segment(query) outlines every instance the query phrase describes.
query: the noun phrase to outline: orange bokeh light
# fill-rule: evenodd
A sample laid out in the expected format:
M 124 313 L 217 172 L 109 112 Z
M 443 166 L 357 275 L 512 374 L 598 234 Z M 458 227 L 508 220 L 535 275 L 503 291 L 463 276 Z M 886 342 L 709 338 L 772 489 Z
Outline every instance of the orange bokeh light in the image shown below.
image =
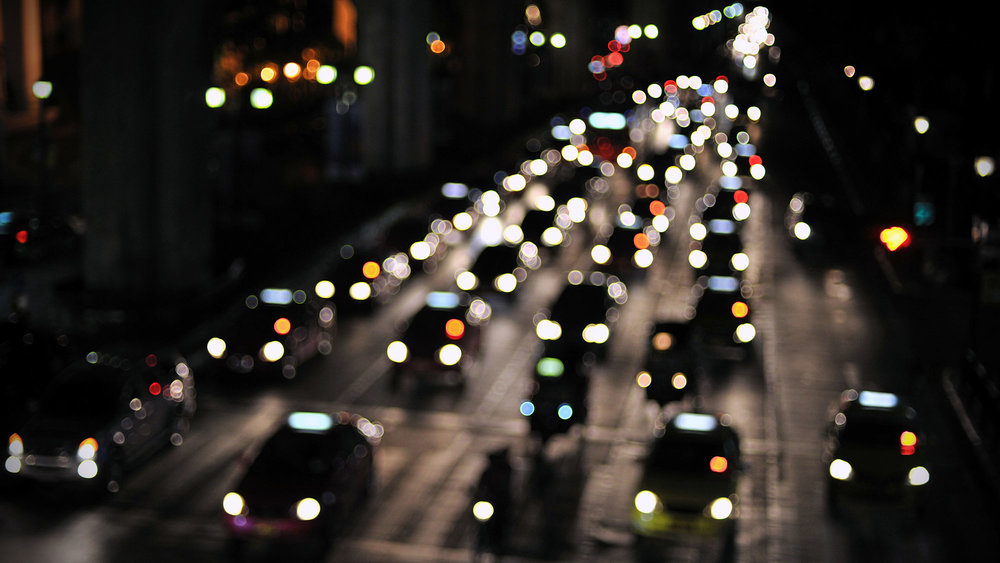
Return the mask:
M 638 249 L 645 249 L 649 247 L 649 239 L 647 235 L 643 233 L 636 233 L 633 238 L 634 246 Z
M 728 461 L 725 457 L 719 456 L 715 456 L 711 458 L 709 465 L 712 472 L 721 473 L 726 471 L 728 467 Z
M 445 331 L 447 336 L 451 339 L 455 340 L 459 339 L 464 335 L 465 329 L 464 323 L 459 319 L 453 319 L 448 320 L 445 324 Z
M 749 312 L 749 308 L 747 304 L 741 301 L 737 301 L 731 306 L 732 314 L 737 318 L 743 318 L 747 316 Z
M 369 261 L 362 265 L 362 272 L 364 276 L 368 279 L 375 279 L 379 275 L 381 270 L 380 266 L 377 262 Z
M 273 327 L 275 332 L 280 335 L 284 335 L 289 333 L 291 329 L 291 325 L 290 321 L 286 318 L 282 317 L 277 319 L 274 323 Z

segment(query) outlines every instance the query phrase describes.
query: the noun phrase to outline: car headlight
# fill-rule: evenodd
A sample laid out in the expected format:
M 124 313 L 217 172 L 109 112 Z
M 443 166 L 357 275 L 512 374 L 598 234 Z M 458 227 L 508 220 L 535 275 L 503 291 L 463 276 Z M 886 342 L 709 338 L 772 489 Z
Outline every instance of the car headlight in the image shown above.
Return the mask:
M 536 326 L 536 335 L 543 340 L 558 340 L 562 333 L 560 323 L 546 319 L 542 319 Z
M 651 266 L 654 258 L 653 253 L 647 248 L 636 250 L 633 256 L 633 263 L 640 268 L 647 268 Z
M 88 437 L 79 444 L 77 452 L 77 458 L 80 460 L 91 460 L 95 458 L 98 448 L 98 444 L 95 438 L 91 437 Z
M 315 519 L 321 513 L 321 507 L 319 503 L 316 499 L 307 497 L 301 500 L 296 504 L 295 511 L 296 518 L 303 521 L 307 521 Z
M 793 233 L 796 238 L 803 241 L 808 239 L 811 235 L 811 228 L 809 224 L 805 222 L 796 222 L 793 228 Z
M 606 342 L 610 335 L 610 330 L 606 324 L 602 323 L 593 323 L 587 325 L 582 332 L 583 340 L 589 343 L 601 344 Z
M 438 359 L 443 365 L 450 366 L 456 365 L 460 360 L 462 356 L 462 350 L 457 344 L 446 344 L 439 349 L 437 355 Z
M 21 438 L 18 433 L 14 433 L 9 436 L 8 445 L 8 455 L 19 457 L 23 455 L 24 449 L 23 442 Z
M 223 499 L 223 510 L 228 514 L 232 516 L 238 516 L 246 513 L 246 505 L 242 496 L 235 492 L 228 492 Z
M 9 436 L 8 445 L 8 457 L 5 461 L 5 469 L 10 473 L 19 473 L 22 466 L 21 458 L 23 454 L 24 449 L 22 440 L 18 433 L 14 433 Z
M 708 258 L 707 254 L 703 251 L 698 249 L 694 249 L 689 254 L 688 261 L 691 266 L 697 269 L 701 269 L 705 267 L 708 262 Z
M 494 511 L 493 505 L 487 501 L 477 501 L 473 506 L 473 514 L 476 519 L 481 522 L 485 522 L 492 518 Z
M 727 497 L 721 497 L 714 500 L 709 507 L 709 513 L 712 518 L 718 520 L 723 520 L 729 518 L 733 512 L 733 502 Z
M 220 359 L 225 355 L 226 349 L 226 343 L 222 338 L 214 337 L 207 342 L 206 348 L 209 354 L 216 359 Z
M 908 473 L 908 483 L 913 486 L 919 486 L 927 484 L 930 477 L 929 472 L 924 466 L 914 466 Z
M 838 458 L 830 462 L 829 469 L 829 475 L 835 479 L 844 481 L 853 478 L 853 469 L 850 463 L 844 460 Z
M 742 252 L 740 252 L 732 255 L 730 262 L 732 269 L 739 271 L 745 271 L 749 266 L 749 259 L 748 255 Z
M 593 246 L 591 252 L 591 256 L 593 261 L 598 264 L 606 264 L 610 261 L 612 256 L 610 250 L 607 246 L 600 244 Z
M 475 289 L 478 285 L 478 280 L 475 274 L 469 271 L 463 271 L 456 276 L 456 284 L 458 288 L 464 291 L 469 291 Z
M 756 336 L 756 330 L 753 324 L 749 323 L 743 323 L 738 325 L 734 334 L 737 341 L 745 344 L 753 341 Z
M 499 291 L 505 293 L 511 293 L 517 288 L 518 281 L 515 275 L 511 273 L 503 273 L 494 280 L 494 287 Z
M 396 363 L 401 363 L 405 362 L 408 356 L 408 350 L 406 345 L 400 341 L 393 341 L 387 346 L 386 353 L 390 360 Z
M 541 239 L 543 244 L 549 247 L 553 247 L 561 245 L 563 243 L 564 239 L 563 231 L 557 227 L 553 226 L 545 229 L 542 234 Z
M 372 288 L 371 283 L 360 281 L 351 285 L 348 290 L 349 296 L 356 301 L 364 301 L 370 298 L 372 294 Z
M 275 362 L 281 359 L 284 355 L 284 347 L 279 341 L 270 341 L 261 348 L 261 355 L 267 362 Z
M 651 514 L 659 510 L 662 510 L 662 504 L 656 494 L 648 490 L 639 491 L 634 498 L 634 506 L 641 514 Z

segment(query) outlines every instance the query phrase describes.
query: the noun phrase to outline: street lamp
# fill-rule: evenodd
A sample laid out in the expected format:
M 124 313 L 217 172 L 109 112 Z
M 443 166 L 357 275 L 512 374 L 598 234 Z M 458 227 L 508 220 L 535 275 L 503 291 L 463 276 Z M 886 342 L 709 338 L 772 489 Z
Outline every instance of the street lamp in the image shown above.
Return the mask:
M 39 117 L 38 126 L 38 145 L 39 173 L 39 193 L 42 198 L 46 198 L 48 189 L 47 183 L 48 147 L 45 112 L 46 106 L 46 100 L 51 96 L 53 89 L 53 84 L 49 81 L 39 80 L 32 84 L 32 93 L 39 101 L 38 113 Z

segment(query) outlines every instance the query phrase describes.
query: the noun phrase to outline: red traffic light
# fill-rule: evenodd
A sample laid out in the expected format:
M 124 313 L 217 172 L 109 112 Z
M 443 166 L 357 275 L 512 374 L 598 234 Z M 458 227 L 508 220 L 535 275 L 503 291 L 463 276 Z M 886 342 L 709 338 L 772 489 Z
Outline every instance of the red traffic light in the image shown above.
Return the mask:
M 880 234 L 880 240 L 886 247 L 890 251 L 894 251 L 899 248 L 909 246 L 911 239 L 909 233 L 901 227 L 894 226 L 883 229 Z

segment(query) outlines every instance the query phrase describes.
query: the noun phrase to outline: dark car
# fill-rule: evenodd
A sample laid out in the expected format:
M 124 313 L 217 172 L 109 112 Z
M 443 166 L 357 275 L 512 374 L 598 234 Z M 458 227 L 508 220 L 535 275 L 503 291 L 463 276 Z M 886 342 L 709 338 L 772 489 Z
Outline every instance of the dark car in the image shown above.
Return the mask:
M 752 321 L 750 304 L 748 298 L 751 292 L 750 288 L 740 280 L 732 276 L 709 276 L 701 278 L 692 288 L 693 312 L 692 321 L 695 343 L 701 357 L 725 360 L 744 360 L 749 358 L 753 352 L 752 344 L 756 337 L 757 330 Z
M 542 356 L 536 363 L 528 398 L 522 402 L 519 409 L 521 414 L 528 418 L 530 431 L 544 444 L 554 436 L 568 432 L 575 425 L 585 423 L 588 411 L 589 378 L 583 373 L 577 372 L 573 362 L 552 356 Z
M 743 468 L 738 434 L 728 423 L 728 417 L 694 412 L 680 412 L 657 429 L 657 435 L 644 462 L 642 474 L 636 486 L 631 515 L 631 530 L 639 539 L 668 540 L 697 538 L 720 540 L 726 549 L 732 550 L 739 507 L 738 487 Z
M 616 277 L 599 271 L 585 272 L 573 269 L 568 275 L 566 284 L 551 307 L 536 314 L 534 319 L 536 334 L 543 344 L 546 355 L 567 358 L 576 358 L 583 363 L 591 363 L 605 357 L 613 329 L 620 315 L 620 307 L 627 302 L 628 295 L 626 285 Z
M 828 475 L 827 481 L 830 506 L 835 511 L 847 502 L 860 503 L 889 503 L 918 510 L 931 476 L 929 467 L 924 435 L 915 409 L 897 394 L 879 391 L 847 389 L 841 395 L 840 402 L 831 420 L 829 438 L 824 456 Z
M 828 194 L 823 194 L 808 192 L 797 192 L 791 196 L 785 209 L 783 219 L 786 232 L 793 251 L 798 258 L 806 262 L 827 263 L 831 260 L 842 260 L 852 252 L 857 242 L 852 233 L 859 231 L 854 226 L 856 222 L 848 211 L 847 205 Z
M 82 485 L 89 489 L 118 492 L 125 472 L 137 466 L 167 445 L 180 445 L 195 410 L 195 391 L 193 374 L 184 359 L 175 354 L 90 352 L 84 361 L 72 364 L 55 377 L 40 398 L 37 409 L 17 431 L 9 436 L 5 470 L 15 477 L 44 483 L 59 482 Z
M 22 317 L 13 315 L 0 324 L 0 435 L 8 435 L 24 422 L 40 398 L 47 384 L 67 365 L 72 362 L 74 356 L 71 347 L 72 338 L 66 333 L 38 329 L 27 324 Z
M 449 385 L 463 385 L 467 377 L 471 374 L 478 359 L 482 340 L 482 326 L 487 323 L 493 310 L 483 299 L 458 292 L 436 291 L 428 294 L 424 304 L 407 323 L 399 338 L 389 343 L 385 353 L 394 364 L 391 375 L 393 387 L 398 387 L 404 375 L 413 375 L 428 383 L 441 383 Z
M 702 369 L 694 346 L 691 322 L 660 321 L 653 324 L 650 328 L 645 357 L 641 368 L 636 377 L 637 384 L 645 390 L 647 399 L 656 401 L 661 407 L 670 402 L 681 400 L 689 393 L 695 390 L 701 378 Z
M 533 208 L 526 211 L 520 223 L 524 241 L 534 243 L 539 249 L 547 249 L 556 250 L 562 245 L 566 238 L 566 233 L 573 224 L 566 216 L 561 222 L 555 209 L 548 210 Z
M 501 243 L 496 245 L 486 246 L 481 249 L 469 267 L 456 273 L 456 286 L 463 291 L 475 291 L 479 294 L 489 297 L 504 297 L 513 298 L 519 285 L 527 279 L 529 268 L 525 263 L 526 259 L 533 267 L 538 268 L 537 250 L 530 256 L 523 256 L 522 246 Z
M 723 219 L 715 219 L 707 223 L 705 235 L 699 240 L 692 241 L 689 256 L 689 264 L 695 268 L 698 276 L 733 276 L 741 279 L 744 272 L 749 268 L 750 260 L 744 249 L 741 235 L 737 229 L 735 221 Z
M 368 314 L 374 311 L 378 305 L 383 304 L 398 292 L 401 284 L 410 275 L 408 261 L 404 255 L 379 255 L 372 249 L 351 245 L 344 245 L 341 249 L 339 258 L 328 270 L 325 277 L 316 284 L 315 291 L 319 298 L 333 300 L 339 317 L 361 314 Z
M 618 216 L 614 225 L 606 229 L 604 234 L 598 236 L 591 250 L 591 257 L 600 269 L 621 277 L 625 277 L 643 270 L 651 266 L 654 256 L 653 251 L 659 242 L 659 233 L 650 227 L 645 227 L 642 219 L 626 208 Z
M 219 361 L 215 365 L 224 373 L 240 376 L 282 377 L 286 379 L 294 378 L 302 364 L 317 354 L 328 354 L 332 348 L 332 341 L 337 325 L 336 307 L 329 300 L 310 296 L 306 291 L 287 288 L 267 288 L 256 294 L 250 295 L 216 335 L 207 340 L 206 348 L 211 358 Z
M 326 548 L 341 527 L 349 522 L 372 492 L 374 481 L 374 453 L 383 432 L 382 426 L 358 415 L 297 411 L 289 414 L 266 439 L 243 456 L 241 474 L 236 484 L 222 499 L 223 521 L 234 550 L 241 551 L 248 540 L 293 540 Z

